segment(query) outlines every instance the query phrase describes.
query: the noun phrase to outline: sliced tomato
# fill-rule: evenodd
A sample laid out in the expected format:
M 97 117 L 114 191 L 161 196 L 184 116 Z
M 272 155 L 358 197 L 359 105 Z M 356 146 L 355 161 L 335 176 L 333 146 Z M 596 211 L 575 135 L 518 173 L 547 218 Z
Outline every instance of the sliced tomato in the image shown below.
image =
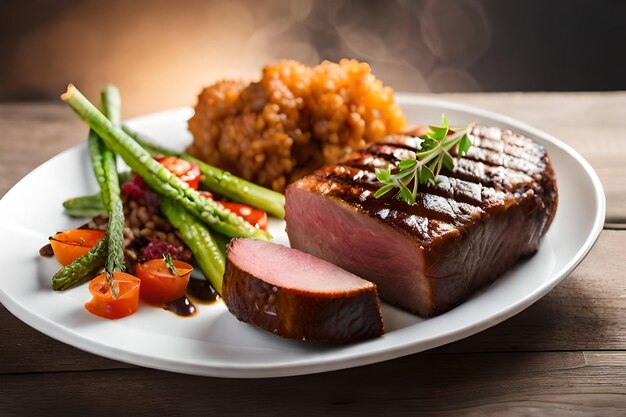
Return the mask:
M 198 190 L 201 173 L 198 164 L 179 158 L 172 156 L 162 156 L 153 158 L 183 181 L 187 183 L 189 187 Z
M 245 220 L 252 225 L 262 230 L 267 230 L 268 218 L 266 212 L 255 208 L 245 204 L 233 202 L 219 201 L 220 204 Z M 200 193 L 203 197 L 214 200 L 212 193 L 205 191 L 200 191 Z
M 73 262 L 77 258 L 86 254 L 105 236 L 105 232 L 101 230 L 83 229 L 76 229 L 58 233 L 49 239 L 56 259 L 64 266 L 68 265 Z
M 93 298 L 83 306 L 91 313 L 98 316 L 109 319 L 116 319 L 128 316 L 137 311 L 139 304 L 139 297 L 141 281 L 136 277 L 132 275 L 116 271 L 113 275 L 113 284 L 117 291 L 117 297 L 113 297 L 110 285 L 105 273 L 99 275 L 90 282 L 89 286 L 89 290 Z
M 190 264 L 177 260 L 172 260 L 172 263 L 178 275 L 173 275 L 166 265 L 164 259 L 154 259 L 143 263 L 137 264 L 136 269 L 136 274 L 141 280 L 141 286 L 140 297 L 146 301 L 154 303 L 166 303 L 182 297 L 185 293 L 193 268 Z
M 249 223 L 254 226 L 262 230 L 267 230 L 268 218 L 266 212 L 241 203 L 229 202 L 220 202 L 224 207 L 241 217 Z

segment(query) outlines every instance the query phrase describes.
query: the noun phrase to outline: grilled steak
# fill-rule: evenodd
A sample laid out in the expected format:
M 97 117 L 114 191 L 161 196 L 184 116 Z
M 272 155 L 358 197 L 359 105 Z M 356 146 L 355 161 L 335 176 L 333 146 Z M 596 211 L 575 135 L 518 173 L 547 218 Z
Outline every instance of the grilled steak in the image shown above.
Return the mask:
M 229 246 L 222 290 L 223 299 L 230 312 L 240 320 L 287 338 L 299 339 L 330 343 L 344 343 L 377 337 L 383 334 L 383 325 L 378 297 L 375 285 L 323 260 L 302 252 L 280 245 L 252 239 L 234 239 Z
M 529 139 L 500 128 L 476 126 L 471 135 L 473 145 L 467 155 L 455 162 L 453 171 L 442 171 L 437 186 L 422 186 L 414 205 L 406 204 L 391 192 L 377 200 L 372 194 L 380 187 L 373 169 L 414 156 L 415 140 L 407 136 L 393 136 L 360 152 L 354 153 L 337 165 L 324 167 L 290 185 L 286 191 L 286 213 L 287 231 L 292 247 L 322 258 L 377 284 L 381 297 L 388 302 L 426 317 L 434 316 L 449 310 L 481 287 L 493 281 L 521 258 L 535 253 L 556 212 L 557 192 L 554 172 L 545 149 Z

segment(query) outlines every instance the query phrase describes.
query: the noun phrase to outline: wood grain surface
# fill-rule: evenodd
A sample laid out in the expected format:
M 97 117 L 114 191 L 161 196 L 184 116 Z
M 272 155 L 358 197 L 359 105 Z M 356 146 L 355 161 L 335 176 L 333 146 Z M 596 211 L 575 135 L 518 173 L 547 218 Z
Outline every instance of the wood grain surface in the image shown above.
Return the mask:
M 607 224 L 599 239 L 585 260 L 561 285 L 523 312 L 497 326 L 463 340 L 430 351 L 364 367 L 307 376 L 257 380 L 202 378 L 142 368 L 94 356 L 52 339 L 28 327 L 0 306 L 0 416 L 45 415 L 109 415 L 121 412 L 125 415 L 287 415 L 308 416 L 330 415 L 529 416 L 626 416 L 626 229 L 626 136 L 626 93 L 604 93 L 463 94 L 436 96 L 498 112 L 524 121 L 558 137 L 579 151 L 597 169 L 607 196 Z M 55 154 L 85 140 L 86 128 L 67 108 L 56 104 L 0 104 L 0 197 L 22 177 Z

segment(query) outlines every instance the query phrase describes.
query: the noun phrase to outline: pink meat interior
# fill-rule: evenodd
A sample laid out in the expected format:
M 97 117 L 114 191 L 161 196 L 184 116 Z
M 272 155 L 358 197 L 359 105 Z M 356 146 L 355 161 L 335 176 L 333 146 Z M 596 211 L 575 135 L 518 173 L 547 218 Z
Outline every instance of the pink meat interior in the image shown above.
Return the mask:
M 376 284 L 378 293 L 385 300 L 393 304 L 410 305 L 413 311 L 427 311 L 430 306 L 431 298 L 429 286 L 423 271 L 423 256 L 418 244 L 385 224 L 359 212 L 336 199 L 292 185 L 287 188 L 285 208 L 288 234 L 291 246 L 319 257 L 354 273 Z
M 258 240 L 246 239 L 237 239 L 231 243 L 228 253 L 229 261 L 239 268 L 269 284 L 277 287 L 311 293 L 342 293 L 361 290 L 375 285 L 326 261 L 306 253 L 277 244 Z

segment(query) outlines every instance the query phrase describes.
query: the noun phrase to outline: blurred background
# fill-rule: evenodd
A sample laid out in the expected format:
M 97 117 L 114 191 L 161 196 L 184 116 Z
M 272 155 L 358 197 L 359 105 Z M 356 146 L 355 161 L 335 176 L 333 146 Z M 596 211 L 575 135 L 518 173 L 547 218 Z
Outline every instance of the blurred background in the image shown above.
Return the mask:
M 223 1 L 187 0 L 167 1 L 77 0 L 71 1 L 29 0 L 0 2 L 0 101 L 35 101 L 56 100 L 67 82 L 73 82 L 88 95 L 96 95 L 103 83 L 114 82 L 123 92 L 126 116 L 179 106 L 193 105 L 201 88 L 221 78 L 257 79 L 263 65 L 284 58 L 291 58 L 313 65 L 325 59 L 336 61 L 345 56 L 369 62 L 377 76 L 397 91 L 426 92 L 626 90 L 626 1 L 620 0 L 526 0 L 412 0 L 370 1 L 340 0 L 238 0 Z

